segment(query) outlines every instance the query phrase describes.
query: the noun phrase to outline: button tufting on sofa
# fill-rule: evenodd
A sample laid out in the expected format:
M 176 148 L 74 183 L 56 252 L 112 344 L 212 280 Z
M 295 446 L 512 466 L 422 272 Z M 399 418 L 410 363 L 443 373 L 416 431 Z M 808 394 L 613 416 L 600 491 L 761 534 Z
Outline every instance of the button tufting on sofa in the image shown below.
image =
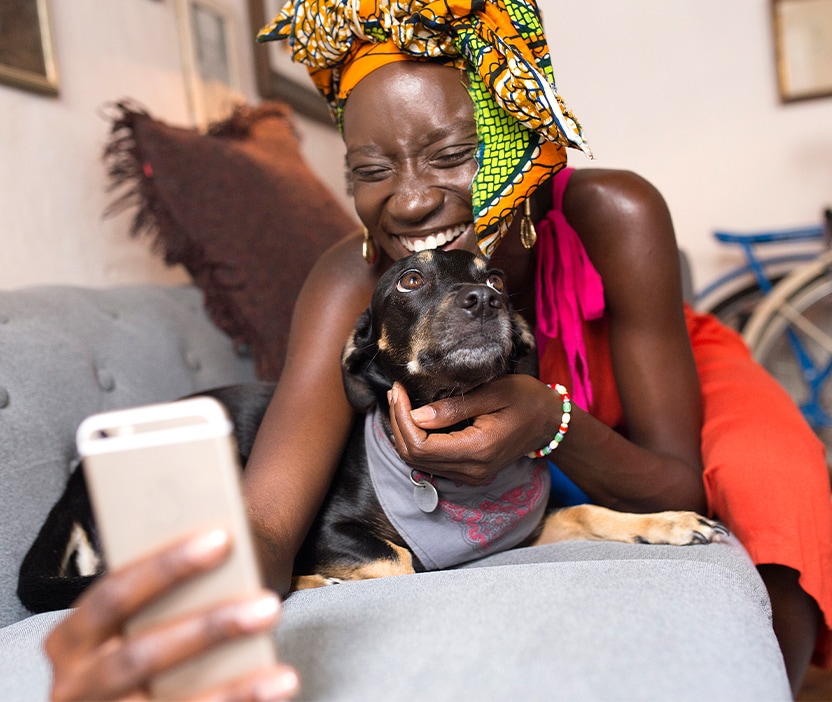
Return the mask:
M 115 379 L 110 371 L 104 368 L 98 368 L 96 371 L 96 377 L 99 387 L 106 392 L 112 392 L 115 388 Z
M 0 409 L 6 408 L 9 404 L 10 400 L 9 392 L 6 388 L 0 387 Z
M 183 355 L 186 366 L 192 371 L 199 371 L 202 367 L 202 363 L 199 357 L 193 352 L 189 350 L 186 350 Z

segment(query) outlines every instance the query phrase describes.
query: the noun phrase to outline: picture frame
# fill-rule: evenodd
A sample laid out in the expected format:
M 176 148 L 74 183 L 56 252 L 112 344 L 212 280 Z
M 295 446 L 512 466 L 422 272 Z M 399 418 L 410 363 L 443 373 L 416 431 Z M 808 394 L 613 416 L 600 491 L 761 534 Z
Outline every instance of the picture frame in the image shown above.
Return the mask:
M 288 104 L 299 114 L 334 129 L 335 125 L 325 100 L 312 86 L 306 68 L 293 62 L 281 42 L 256 43 L 255 38 L 260 29 L 277 14 L 283 3 L 279 0 L 249 0 L 249 13 L 256 79 L 258 93 L 262 98 L 279 100 Z
M 778 85 L 781 102 L 785 103 L 808 99 L 832 96 L 832 0 L 772 0 L 772 6 Z
M 58 74 L 55 58 L 48 0 L 4 0 L 0 5 L 0 82 L 15 87 L 51 96 L 57 96 L 59 92 Z
M 236 42 L 236 34 L 233 16 L 228 6 L 220 0 L 176 0 L 176 7 L 189 109 L 193 123 L 203 132 L 212 123 L 226 119 L 237 105 L 244 102 L 241 86 L 241 77 Z

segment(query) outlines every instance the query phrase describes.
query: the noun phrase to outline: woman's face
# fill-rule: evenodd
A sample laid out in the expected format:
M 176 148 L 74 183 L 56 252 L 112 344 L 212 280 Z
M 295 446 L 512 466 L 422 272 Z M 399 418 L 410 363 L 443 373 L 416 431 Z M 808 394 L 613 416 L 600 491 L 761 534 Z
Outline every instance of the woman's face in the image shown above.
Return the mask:
M 477 141 L 472 102 L 456 69 L 436 65 L 405 61 L 381 67 L 363 79 L 352 91 L 344 109 L 343 126 L 348 173 L 351 180 L 357 214 L 376 241 L 394 261 L 414 251 L 436 248 L 457 248 L 479 253 L 473 228 L 471 184 L 477 169 L 475 158 Z

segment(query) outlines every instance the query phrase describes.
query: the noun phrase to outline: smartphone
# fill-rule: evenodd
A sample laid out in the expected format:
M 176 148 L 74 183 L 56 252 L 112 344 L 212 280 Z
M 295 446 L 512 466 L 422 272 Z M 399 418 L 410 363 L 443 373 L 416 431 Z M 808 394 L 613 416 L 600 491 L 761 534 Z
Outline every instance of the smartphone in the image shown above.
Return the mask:
M 82 421 L 77 433 L 77 443 L 108 568 L 114 569 L 172 542 L 175 538 L 219 526 L 231 535 L 233 546 L 230 557 L 214 570 L 196 576 L 142 610 L 127 625 L 128 633 L 138 632 L 157 623 L 187 614 L 215 603 L 261 589 L 262 582 L 240 490 L 240 469 L 231 422 L 223 406 L 211 397 L 197 397 L 192 399 L 96 414 Z M 273 637 L 265 633 L 229 641 L 157 677 L 151 684 L 151 694 L 158 699 L 178 699 L 196 694 L 253 669 L 277 662 Z

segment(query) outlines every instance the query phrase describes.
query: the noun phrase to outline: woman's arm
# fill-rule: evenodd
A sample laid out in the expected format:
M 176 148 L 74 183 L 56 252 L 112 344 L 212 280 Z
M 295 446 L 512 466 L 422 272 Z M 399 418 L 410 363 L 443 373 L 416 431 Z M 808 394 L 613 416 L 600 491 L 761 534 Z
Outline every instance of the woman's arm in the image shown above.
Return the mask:
M 616 470 L 620 477 L 613 494 L 601 488 L 596 495 L 609 505 L 622 507 L 705 509 L 705 498 L 701 475 L 701 392 L 683 311 L 679 257 L 671 218 L 662 196 L 647 181 L 629 172 L 596 170 L 574 173 L 564 204 L 564 214 L 580 236 L 604 283 L 614 377 L 626 420 L 628 441 L 624 442 L 617 434 L 606 439 L 616 455 L 623 459 Z M 572 448 L 563 459 L 576 483 L 595 473 L 588 463 L 590 451 L 576 456 L 575 447 L 593 447 L 605 441 L 594 422 L 578 422 Z
M 575 171 L 566 192 L 564 210 L 603 279 L 610 324 L 611 358 L 628 430 L 627 439 L 579 409 L 574 409 L 568 434 L 554 457 L 561 469 L 597 503 L 624 510 L 705 509 L 699 442 L 701 421 L 700 392 L 683 313 L 677 248 L 669 214 L 661 196 L 645 180 L 624 171 Z M 512 460 L 547 443 L 556 432 L 560 416 L 560 398 L 540 383 L 521 376 L 508 376 L 465 396 L 440 402 L 410 414 L 406 395 L 400 391 L 392 413 L 398 448 L 408 462 L 427 470 L 468 482 L 481 482 Z M 428 434 L 425 430 L 450 425 L 466 417 L 476 417 L 473 427 L 450 435 Z
M 358 317 L 368 304 L 378 275 L 360 256 L 360 240 L 349 238 L 324 254 L 311 273 L 296 303 L 283 372 L 258 434 L 244 474 L 244 491 L 253 528 L 259 542 L 261 560 L 269 585 L 283 594 L 288 590 L 294 558 L 323 500 L 349 434 L 354 415 L 344 393 L 340 365 L 342 348 Z

